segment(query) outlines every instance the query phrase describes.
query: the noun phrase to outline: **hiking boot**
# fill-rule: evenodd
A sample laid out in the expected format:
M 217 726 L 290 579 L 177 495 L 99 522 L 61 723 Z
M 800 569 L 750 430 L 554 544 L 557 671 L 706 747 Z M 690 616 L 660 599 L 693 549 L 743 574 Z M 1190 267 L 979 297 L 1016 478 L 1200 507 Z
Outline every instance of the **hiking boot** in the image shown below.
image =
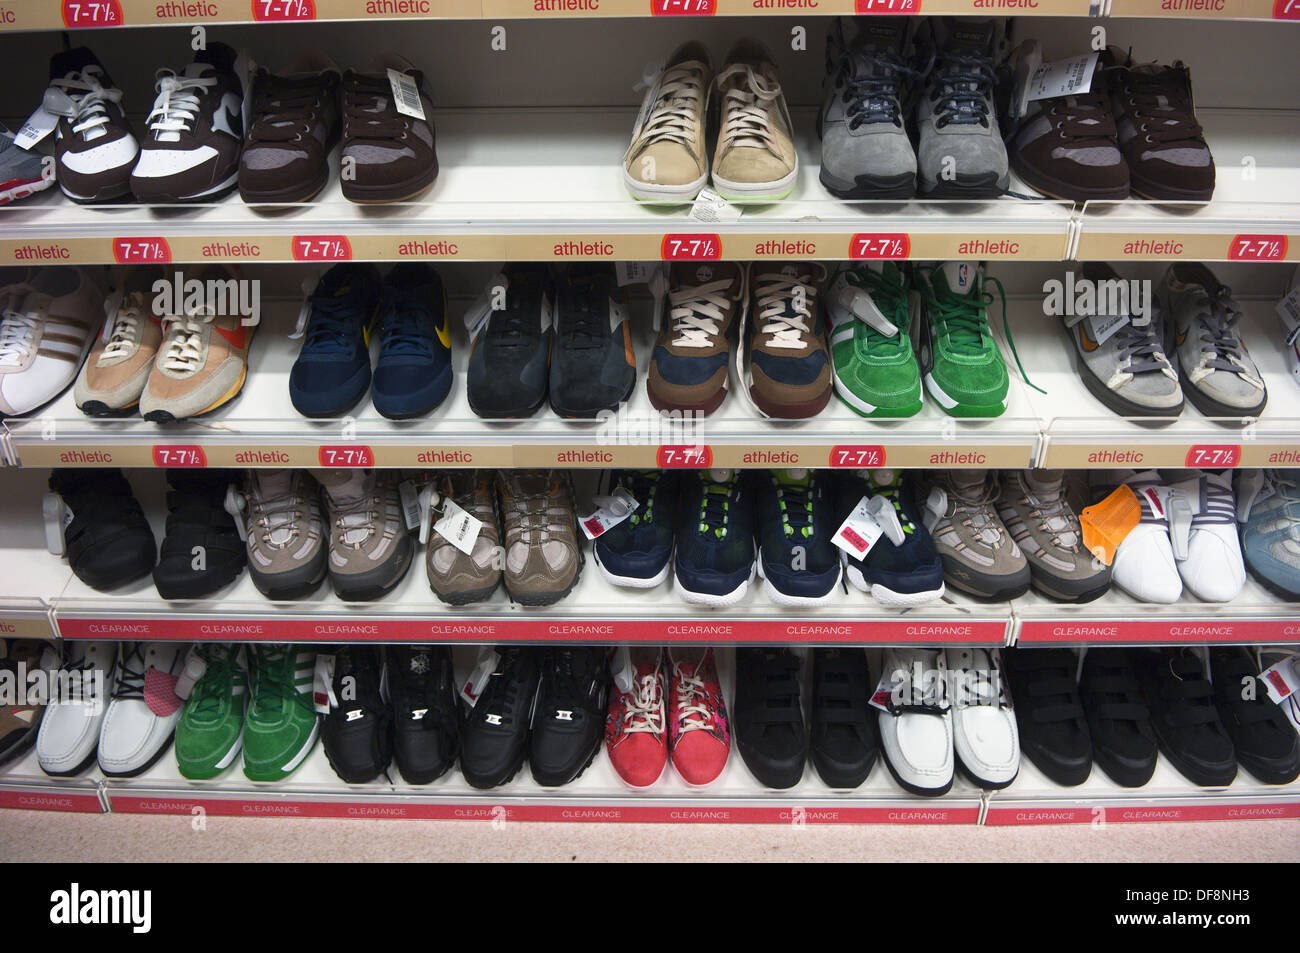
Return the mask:
M 329 468 L 314 471 L 324 489 L 329 522 L 329 576 L 335 592 L 344 601 L 365 601 L 379 598 L 392 589 L 405 575 L 413 560 L 414 542 L 407 527 L 398 489 L 398 474 L 392 470 L 338 469 Z
M 1001 494 L 997 504 L 998 513 L 1007 530 L 1028 561 L 1034 586 L 1053 600 L 1081 603 L 1092 601 L 1107 592 L 1110 582 L 1110 568 L 1099 561 L 1084 547 L 1079 519 L 1067 501 L 1063 481 L 1063 470 L 1003 471 L 1001 475 Z
M 954 470 L 950 471 L 925 471 L 917 486 L 916 501 L 943 562 L 945 577 L 949 585 L 980 599 L 1006 600 L 1021 595 L 1030 587 L 1031 571 L 1025 556 L 1000 519 L 994 505 L 999 495 L 996 475 L 984 470 Z
M 577 537 L 574 493 L 569 473 L 557 470 L 502 470 L 496 474 L 505 547 L 504 579 L 511 597 L 524 606 L 542 606 L 554 604 L 568 594 L 579 581 L 583 558 Z
M 328 546 L 325 541 L 319 486 L 307 471 L 283 469 L 252 469 L 247 471 L 246 494 L 244 498 L 249 572 L 256 587 L 269 599 L 286 601 L 304 598 L 315 592 L 326 575 Z
M 431 589 L 442 602 L 452 605 L 464 605 L 489 599 L 501 581 L 502 575 L 499 552 L 500 539 L 493 471 L 481 470 L 448 471 L 437 478 L 435 488 L 442 498 L 451 500 L 482 523 L 471 554 L 467 555 L 431 528 L 426 553 L 426 568 Z M 439 520 L 437 511 L 430 513 L 431 525 Z

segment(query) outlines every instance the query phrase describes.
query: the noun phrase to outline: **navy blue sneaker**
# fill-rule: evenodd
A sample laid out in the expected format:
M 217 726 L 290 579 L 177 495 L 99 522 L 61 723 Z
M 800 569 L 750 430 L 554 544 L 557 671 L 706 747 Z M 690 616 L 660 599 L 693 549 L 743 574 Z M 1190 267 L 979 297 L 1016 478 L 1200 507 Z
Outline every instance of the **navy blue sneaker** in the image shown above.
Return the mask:
M 553 333 L 554 296 L 549 266 L 541 263 L 515 262 L 503 266 L 504 300 L 473 330 L 466 379 L 467 399 L 476 416 L 489 419 L 525 418 L 531 415 L 546 401 Z M 489 287 L 489 306 L 493 291 Z
M 822 604 L 834 598 L 841 576 L 840 551 L 830 541 L 840 522 L 835 519 L 835 507 L 823 472 L 807 469 L 759 471 L 754 476 L 759 554 L 758 571 L 764 582 L 764 591 L 773 602 L 783 606 L 806 606 Z
M 378 270 L 374 265 L 346 263 L 334 266 L 322 276 L 310 298 L 310 314 L 305 329 L 303 345 L 290 373 L 289 386 L 291 401 L 300 414 L 310 417 L 340 416 L 354 406 L 365 394 L 371 383 L 369 334 L 381 301 L 381 284 Z
M 396 264 L 384 280 L 384 303 L 380 320 L 380 350 L 371 385 L 372 402 L 379 413 L 390 419 L 404 419 L 423 415 L 438 406 L 449 394 L 452 381 L 450 335 L 447 321 L 445 294 L 441 278 L 432 266 L 418 261 Z
M 941 598 L 945 593 L 942 563 L 934 543 L 916 511 L 911 493 L 903 486 L 901 470 L 881 469 L 838 473 L 835 491 L 837 521 L 833 533 L 864 496 L 883 496 L 891 503 L 902 534 L 902 542 L 896 542 L 887 534 L 881 535 L 862 561 L 844 554 L 847 580 L 857 589 L 871 593 L 876 600 L 886 606 L 904 608 L 919 605 Z
M 755 519 L 751 487 L 742 470 L 715 469 L 683 475 L 680 490 L 674 563 L 675 586 L 684 600 L 690 603 L 717 607 L 735 604 L 743 598 L 754 575 L 754 541 Z
M 673 547 L 680 479 L 678 472 L 670 470 L 617 470 L 609 472 L 608 485 L 610 494 L 621 484 L 640 505 L 626 520 L 597 537 L 593 547 L 598 568 L 605 579 L 617 586 L 632 588 L 653 588 L 667 579 Z

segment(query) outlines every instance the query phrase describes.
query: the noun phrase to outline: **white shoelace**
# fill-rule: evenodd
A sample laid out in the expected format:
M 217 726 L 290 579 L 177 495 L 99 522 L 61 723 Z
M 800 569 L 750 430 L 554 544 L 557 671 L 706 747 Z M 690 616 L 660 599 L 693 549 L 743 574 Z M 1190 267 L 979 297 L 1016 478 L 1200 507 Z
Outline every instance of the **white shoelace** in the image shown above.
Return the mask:
M 729 67 L 719 74 L 716 80 L 719 90 L 725 90 L 722 104 L 723 124 L 719 147 L 724 149 L 746 146 L 767 149 L 775 153 L 775 137 L 766 105 L 782 94 L 780 84 L 771 85 L 748 64 L 740 63 Z M 726 82 L 735 76 L 741 76 L 742 80 L 730 88 L 726 88 Z
M 114 318 L 109 340 L 104 349 L 101 359 L 106 360 L 130 357 L 138 346 L 141 334 L 143 314 L 144 296 L 139 292 L 132 292 L 129 298 L 120 305 Z
M 152 110 L 146 120 L 146 125 L 157 134 L 190 132 L 199 110 L 199 91 L 215 85 L 217 77 L 195 77 L 179 76 L 168 70 L 161 70 L 157 76 L 157 96 Z
M 61 90 L 68 101 L 68 106 L 50 110 L 71 119 L 73 131 L 87 140 L 93 140 L 105 134 L 101 127 L 109 122 L 110 118 L 105 107 L 106 103 L 120 104 L 124 93 L 115 87 L 104 87 L 100 81 L 104 71 L 98 66 L 90 65 L 74 77 L 66 78 L 57 78 L 51 81 L 51 86 Z M 46 102 L 46 109 L 54 104 Z
M 694 675 L 688 674 L 678 664 L 673 672 L 678 680 L 680 698 L 675 713 L 680 733 L 709 729 L 711 712 L 704 702 L 706 698 L 706 689 L 703 681 Z
M 32 344 L 36 338 L 36 329 L 41 326 L 41 320 L 39 315 L 21 311 L 4 311 L 4 320 L 0 322 L 0 367 L 21 367 L 32 354 Z
M 657 673 L 641 676 L 635 682 L 623 718 L 625 733 L 651 732 L 657 734 L 662 734 L 664 730 L 664 716 L 660 680 Z
M 683 288 L 669 293 L 670 317 L 672 321 L 672 332 L 677 335 L 673 341 L 674 346 L 702 348 L 711 346 L 711 339 L 720 333 L 719 323 L 725 320 L 728 303 L 725 293 L 732 284 L 730 278 L 717 281 Z
M 811 275 L 794 277 L 770 273 L 757 275 L 756 296 L 759 311 L 757 317 L 760 322 L 760 333 L 771 336 L 767 346 L 778 348 L 800 349 L 804 347 L 806 338 L 812 331 L 810 324 L 812 318 L 811 303 L 815 293 Z M 784 314 L 788 309 L 794 314 Z
M 202 346 L 203 322 L 192 317 L 180 316 L 169 316 L 165 319 L 166 325 L 166 341 L 164 346 L 163 365 L 164 369 L 181 373 L 193 373 L 199 369 L 205 358 L 205 350 Z
M 647 144 L 663 141 L 673 141 L 688 145 L 697 140 L 696 129 L 704 95 L 704 79 L 702 65 L 693 60 L 669 68 L 664 72 L 656 100 L 639 137 Z M 636 87 L 649 86 L 653 80 L 651 76 Z

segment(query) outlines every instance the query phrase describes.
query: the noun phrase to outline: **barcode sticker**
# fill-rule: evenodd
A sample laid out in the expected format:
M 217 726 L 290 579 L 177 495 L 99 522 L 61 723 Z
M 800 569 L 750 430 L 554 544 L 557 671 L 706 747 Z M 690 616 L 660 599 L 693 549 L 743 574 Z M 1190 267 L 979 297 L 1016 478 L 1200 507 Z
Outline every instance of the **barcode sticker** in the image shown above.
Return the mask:
M 1265 685 L 1269 698 L 1279 706 L 1288 698 L 1300 690 L 1300 674 L 1295 665 L 1295 658 L 1288 656 L 1261 672 L 1258 677 Z
M 1088 318 L 1088 322 L 1092 330 L 1093 341 L 1098 345 L 1103 344 L 1119 330 L 1129 323 L 1129 317 L 1126 313 L 1118 315 L 1093 315 Z
M 399 495 L 404 514 L 405 521 L 408 531 L 420 529 L 421 524 L 421 510 L 419 498 L 419 490 L 413 480 L 405 480 L 399 484 Z
M 414 118 L 422 120 L 426 119 L 418 90 L 413 77 L 388 67 L 387 72 L 393 94 L 395 107 L 399 113 Z
M 24 123 L 14 138 L 14 144 L 25 150 L 30 150 L 50 134 L 56 127 L 59 117 L 49 112 L 43 106 L 38 108 Z
M 1052 99 L 1089 91 L 1099 56 L 1098 51 L 1065 60 L 1041 64 L 1028 82 L 1028 100 Z
M 433 525 L 433 530 L 466 555 L 472 555 L 475 543 L 483 526 L 482 521 L 466 511 L 448 497 L 444 502 L 443 516 Z
M 710 223 L 739 221 L 742 216 L 742 210 L 732 205 L 718 193 L 705 187 L 697 196 L 692 205 L 689 216 L 698 221 Z
M 1300 285 L 1296 286 L 1276 304 L 1276 308 L 1286 333 L 1285 341 L 1288 346 L 1294 345 L 1300 336 Z

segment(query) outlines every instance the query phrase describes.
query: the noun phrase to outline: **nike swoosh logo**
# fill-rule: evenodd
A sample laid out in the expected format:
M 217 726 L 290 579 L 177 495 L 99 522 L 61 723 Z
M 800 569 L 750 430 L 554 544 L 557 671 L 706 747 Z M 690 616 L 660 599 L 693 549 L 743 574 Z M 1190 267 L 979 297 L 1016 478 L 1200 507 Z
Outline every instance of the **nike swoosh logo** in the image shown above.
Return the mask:
M 215 130 L 223 131 L 235 138 L 242 140 L 242 135 L 235 132 L 235 124 L 242 126 L 241 103 L 233 94 L 227 93 L 222 100 L 222 108 L 216 112 L 213 118 L 212 127 Z
M 1084 351 L 1091 352 L 1099 348 L 1099 343 L 1092 339 L 1089 335 L 1083 321 L 1079 324 L 1081 345 Z
M 227 331 L 219 326 L 215 325 L 212 328 L 219 334 L 233 347 L 238 350 L 244 350 L 247 342 L 247 328 L 241 323 L 234 332 Z
M 439 326 L 436 331 L 438 339 L 444 347 L 450 349 L 450 339 L 449 330 L 445 319 L 443 325 Z
M 1176 347 L 1180 347 L 1183 343 L 1187 336 L 1187 332 L 1176 333 Z

